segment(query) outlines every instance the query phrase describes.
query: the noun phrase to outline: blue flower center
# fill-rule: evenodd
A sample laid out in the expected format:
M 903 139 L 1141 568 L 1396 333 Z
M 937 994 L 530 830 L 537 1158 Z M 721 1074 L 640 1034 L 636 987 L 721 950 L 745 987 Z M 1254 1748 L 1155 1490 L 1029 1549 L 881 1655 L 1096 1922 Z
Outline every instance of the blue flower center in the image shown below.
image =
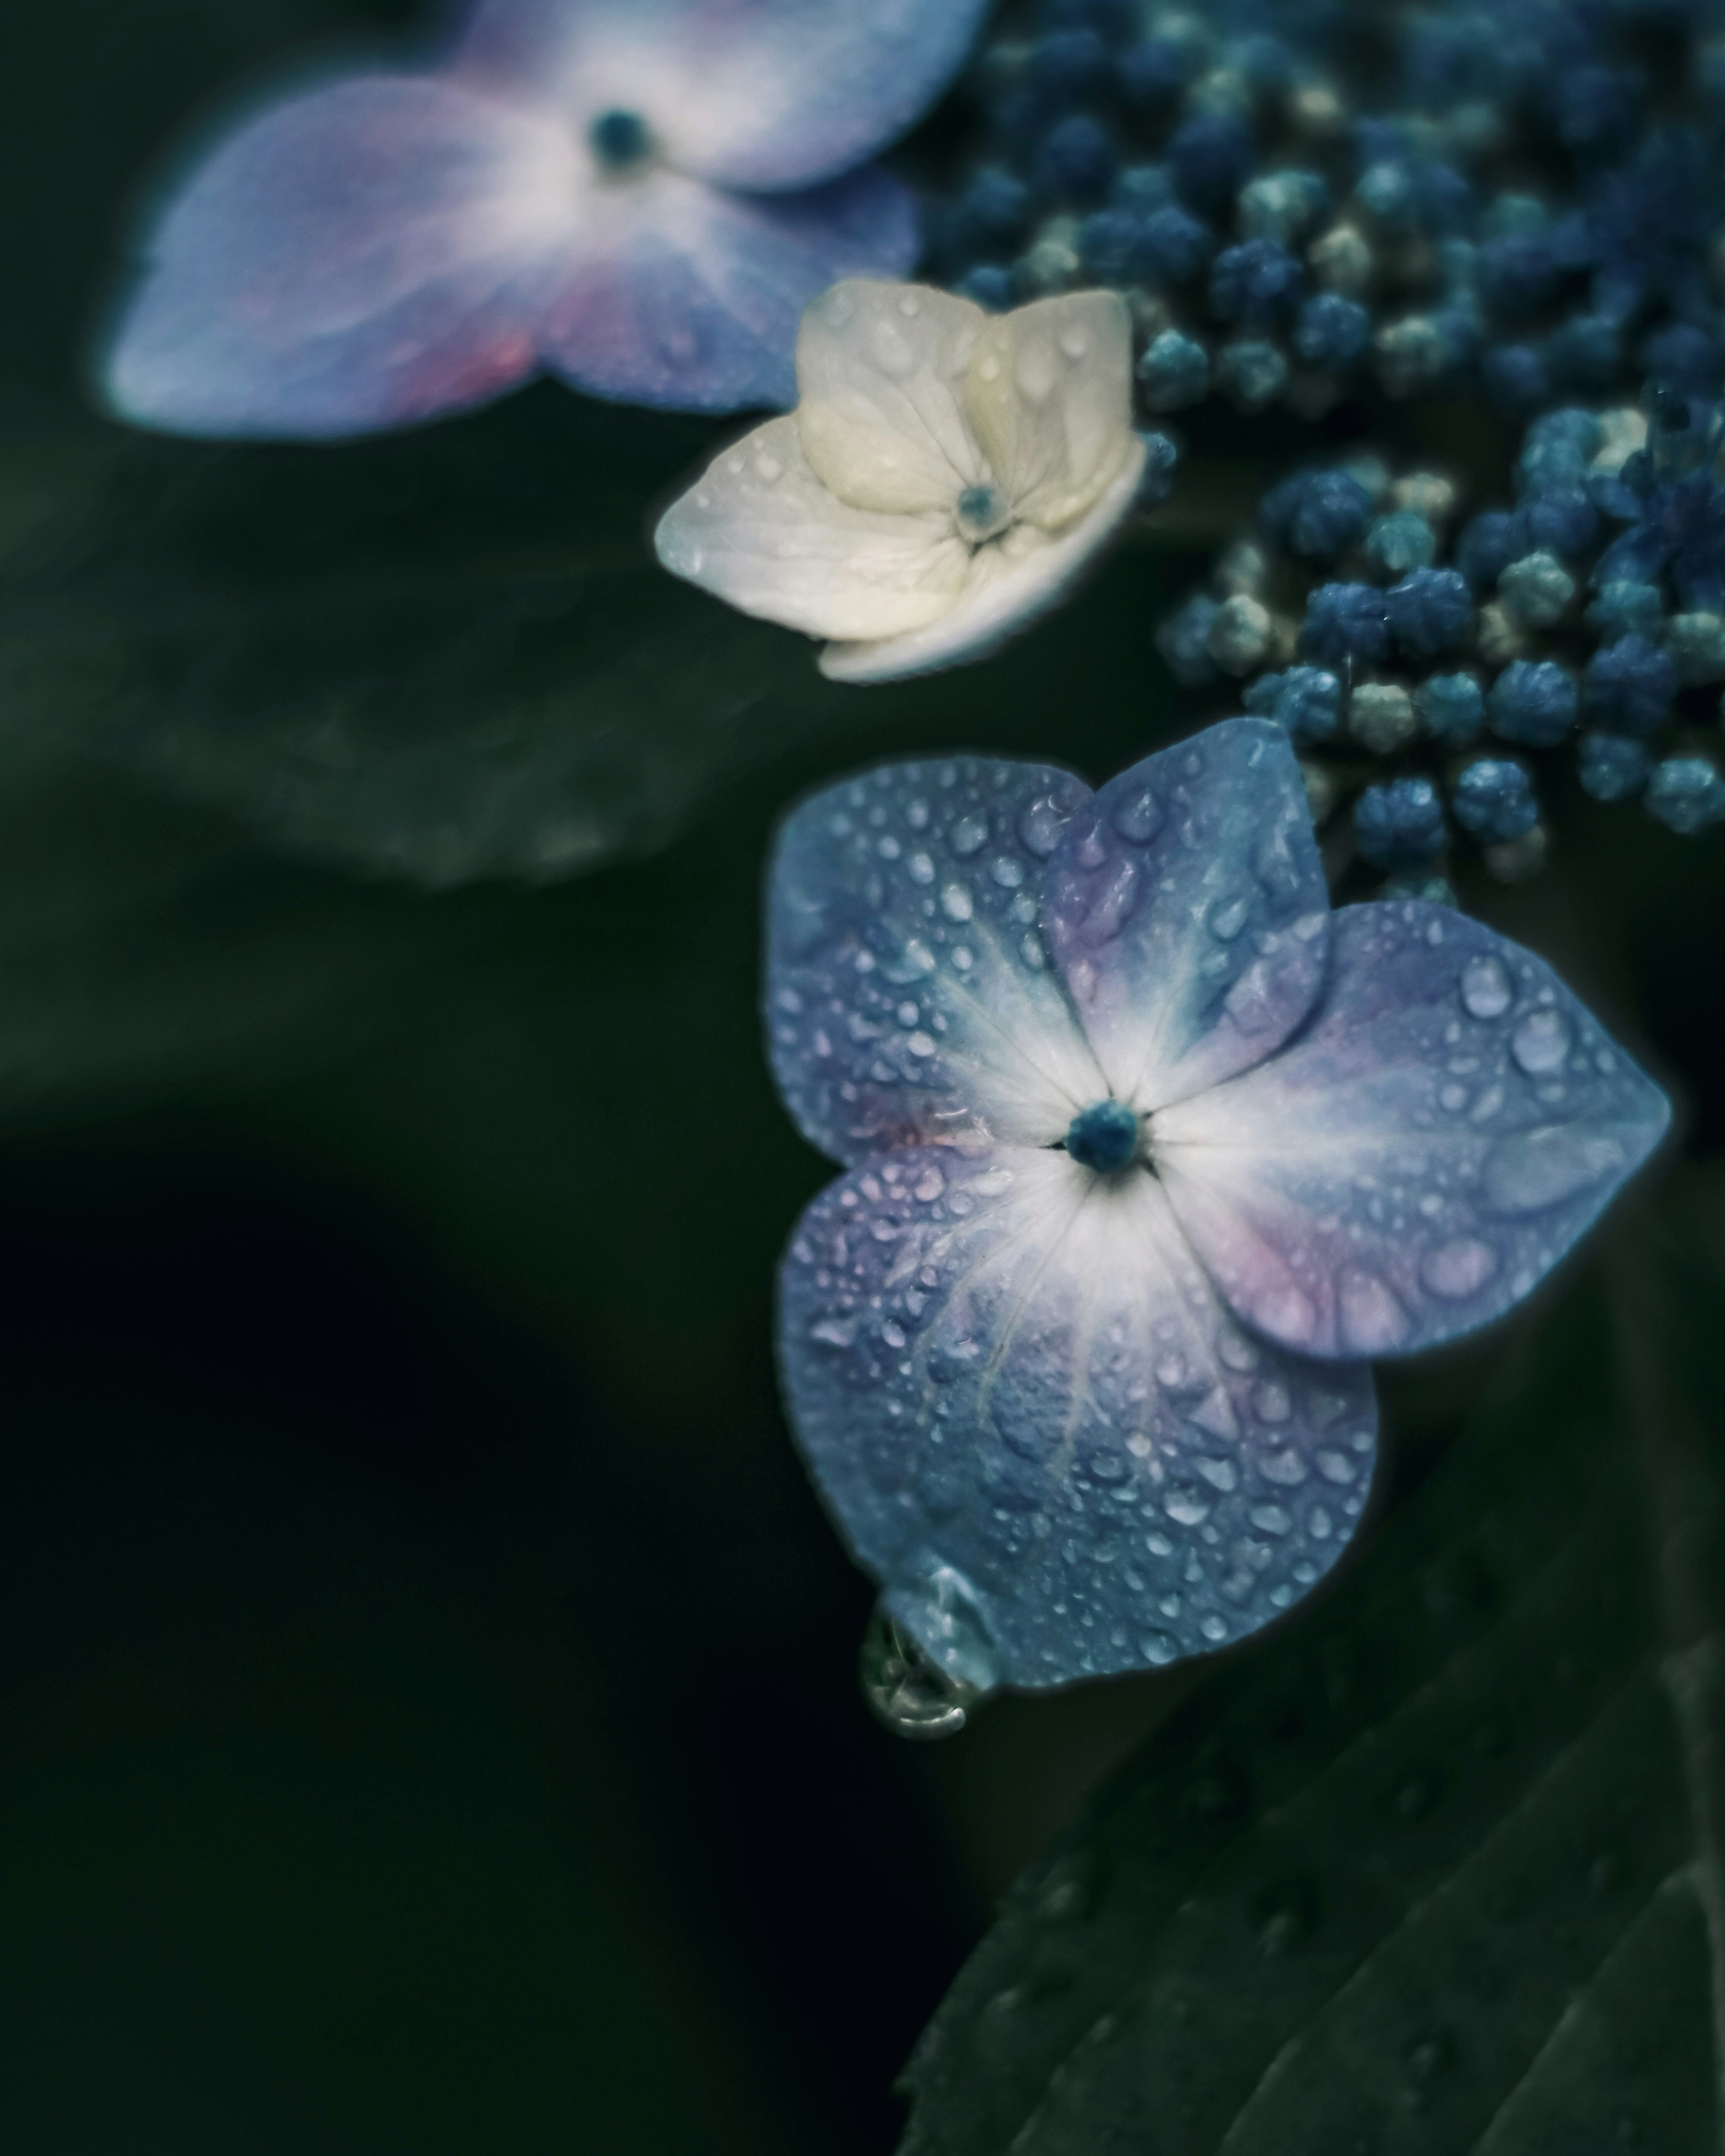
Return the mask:
M 1138 1151 L 1142 1126 L 1137 1114 L 1122 1101 L 1111 1099 L 1091 1104 L 1073 1118 L 1065 1137 L 1066 1150 L 1076 1161 L 1099 1173 L 1116 1173 L 1131 1164 Z
M 991 485 L 982 484 L 966 487 L 957 500 L 955 516 L 958 536 L 973 544 L 979 544 L 999 533 L 1009 521 L 1008 506 L 1000 490 Z
M 650 154 L 653 146 L 651 134 L 639 114 L 615 108 L 600 115 L 592 121 L 588 132 L 589 144 L 600 167 L 609 172 L 621 172 L 641 162 Z

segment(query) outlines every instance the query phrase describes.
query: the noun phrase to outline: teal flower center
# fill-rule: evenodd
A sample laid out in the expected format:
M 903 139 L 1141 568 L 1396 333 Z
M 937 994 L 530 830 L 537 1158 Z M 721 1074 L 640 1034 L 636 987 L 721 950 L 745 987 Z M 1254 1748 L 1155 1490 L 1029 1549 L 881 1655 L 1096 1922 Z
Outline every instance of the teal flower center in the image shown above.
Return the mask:
M 955 519 L 958 536 L 973 545 L 978 545 L 997 535 L 1009 522 L 1009 507 L 1001 490 L 992 485 L 980 484 L 965 488 L 957 499 Z
M 1142 1127 L 1139 1116 L 1123 1102 L 1111 1098 L 1088 1106 L 1072 1119 L 1065 1137 L 1066 1150 L 1076 1161 L 1099 1173 L 1117 1173 L 1130 1165 L 1138 1152 Z
M 643 162 L 652 153 L 654 140 L 642 116 L 627 110 L 613 109 L 602 113 L 592 121 L 588 130 L 588 141 L 597 161 L 604 172 L 619 174 Z

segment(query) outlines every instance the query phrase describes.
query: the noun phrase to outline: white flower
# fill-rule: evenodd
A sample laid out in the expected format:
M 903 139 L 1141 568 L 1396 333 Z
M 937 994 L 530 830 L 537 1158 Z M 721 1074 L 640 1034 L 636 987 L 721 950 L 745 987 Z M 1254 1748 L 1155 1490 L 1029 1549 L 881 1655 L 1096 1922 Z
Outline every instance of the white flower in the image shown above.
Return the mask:
M 998 317 L 960 298 L 925 287 L 847 280 L 813 304 L 803 317 L 796 349 L 799 404 L 726 449 L 659 523 L 655 545 L 663 564 L 744 611 L 829 640 L 819 663 L 829 677 L 856 682 L 886 680 L 983 654 L 1054 603 L 1132 507 L 1147 453 L 1132 426 L 1130 321 L 1117 294 L 1096 290 L 1043 300 Z

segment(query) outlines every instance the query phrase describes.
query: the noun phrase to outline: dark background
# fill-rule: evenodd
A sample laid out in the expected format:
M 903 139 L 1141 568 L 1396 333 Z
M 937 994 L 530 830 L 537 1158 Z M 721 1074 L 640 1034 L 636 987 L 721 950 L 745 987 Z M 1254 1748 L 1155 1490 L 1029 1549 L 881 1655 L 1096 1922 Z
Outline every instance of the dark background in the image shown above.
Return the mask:
M 22 2156 L 99 2150 L 218 2152 L 886 2152 L 897 2133 L 892 2078 L 1012 1874 L 1073 1816 L 1086 1789 L 1196 1681 L 1189 1670 L 993 1705 L 956 1742 L 915 1748 L 870 1721 L 854 1673 L 870 1595 L 822 1517 L 781 1424 L 768 1354 L 772 1269 L 793 1216 L 827 1173 L 782 1116 L 761 1063 L 755 1015 L 759 870 L 774 815 L 798 788 L 873 757 L 967 747 L 1064 760 L 1099 778 L 1206 714 L 1170 689 L 1149 634 L 1243 498 L 1242 459 L 1272 473 L 1296 437 L 1219 418 L 1194 426 L 1187 488 L 1056 620 L 988 665 L 890 693 L 794 691 L 667 850 L 559 884 L 486 877 L 439 892 L 281 840 L 263 766 L 242 809 L 151 783 L 136 755 L 104 757 L 76 688 L 0 708 L 0 2141 Z M 0 316 L 8 491 L 44 485 L 39 446 L 101 444 L 79 394 L 79 365 L 137 180 L 226 85 L 408 13 L 290 0 L 62 0 L 0 27 L 0 155 L 9 302 Z M 1549 957 L 1679 1091 L 1701 1150 L 1721 1138 L 1721 852 L 1580 800 L 1561 795 L 1553 871 L 1513 893 L 1470 884 L 1469 901 Z M 572 452 L 597 429 L 643 472 L 629 528 L 641 561 L 653 495 L 700 457 L 714 429 L 601 411 L 542 386 L 490 414 L 382 449 L 249 452 L 222 465 L 229 526 L 274 515 L 281 488 L 322 495 L 467 450 L 474 478 L 537 444 L 567 483 L 533 515 L 578 546 L 584 513 Z M 1387 1504 L 1420 1476 L 1502 1349 L 1502 1338 L 1389 1376 Z M 1442 408 L 1397 422 L 1489 475 L 1502 444 Z M 67 634 L 102 646 L 110 578 Z M 1384 414 L 1344 409 L 1332 435 L 1372 431 Z

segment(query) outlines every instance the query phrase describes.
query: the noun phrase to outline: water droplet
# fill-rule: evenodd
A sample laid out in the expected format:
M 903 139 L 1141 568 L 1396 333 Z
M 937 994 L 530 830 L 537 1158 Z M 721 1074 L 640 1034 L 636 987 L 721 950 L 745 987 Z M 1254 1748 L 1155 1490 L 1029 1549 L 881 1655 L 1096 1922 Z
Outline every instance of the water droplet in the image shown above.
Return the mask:
M 1281 1506 L 1271 1504 L 1260 1504 L 1250 1507 L 1249 1516 L 1251 1524 L 1261 1532 L 1281 1536 L 1289 1532 L 1292 1524 L 1291 1515 Z
M 1171 1490 L 1163 1500 L 1164 1509 L 1169 1517 L 1182 1526 L 1197 1525 L 1207 1518 L 1211 1509 L 1210 1502 L 1189 1486 L 1181 1486 Z
M 973 915 L 973 901 L 969 889 L 963 883 L 952 882 L 944 886 L 940 896 L 942 911 L 950 921 L 958 923 L 968 921 Z
M 950 843 L 954 852 L 963 857 L 972 855 L 984 844 L 988 837 L 988 824 L 985 815 L 973 814 L 966 816 L 955 824 L 950 835 Z
M 1562 1012 L 1553 1009 L 1541 1009 L 1530 1014 L 1517 1025 L 1511 1040 L 1512 1055 L 1520 1068 L 1529 1075 L 1542 1075 L 1563 1069 L 1569 1054 L 1572 1035 L 1569 1022 Z
M 760 479 L 769 485 L 776 483 L 783 475 L 784 466 L 779 459 L 768 452 L 762 451 L 756 457 L 756 470 Z
M 1219 1614 L 1212 1612 L 1204 1616 L 1199 1621 L 1199 1630 L 1204 1638 L 1213 1642 L 1219 1642 L 1226 1638 L 1228 1628 L 1226 1620 Z
M 1206 1457 L 1199 1457 L 1195 1464 L 1200 1475 L 1218 1491 L 1226 1493 L 1234 1491 L 1238 1486 L 1238 1471 L 1231 1460 Z
M 973 1589 L 957 1568 L 936 1560 L 909 1579 L 890 1584 L 880 1599 L 880 1606 L 891 1620 L 913 1640 L 924 1657 L 952 1684 L 968 1687 L 973 1697 L 994 1688 L 1001 1679 L 999 1656 Z
M 1542 1210 L 1580 1193 L 1623 1167 L 1625 1157 L 1621 1142 L 1610 1135 L 1572 1126 L 1548 1126 L 1500 1140 L 1487 1156 L 1481 1181 L 1482 1200 L 1494 1211 L 1514 1214 Z
M 1481 1019 L 1493 1019 L 1503 1014 L 1513 1001 L 1513 989 L 1505 967 L 1497 957 L 1486 955 L 1475 957 L 1466 965 L 1461 977 L 1461 997 L 1468 1014 Z
M 1042 796 L 1034 800 L 1023 810 L 1019 824 L 1019 835 L 1027 849 L 1037 858 L 1045 860 L 1053 853 L 1070 818 L 1050 797 Z
M 1286 1421 L 1291 1412 L 1291 1402 L 1286 1389 L 1280 1383 L 1271 1381 L 1260 1383 L 1254 1390 L 1252 1396 L 1253 1410 L 1262 1422 L 1271 1424 Z
M 1158 1630 L 1146 1634 L 1140 1642 L 1140 1650 L 1146 1661 L 1156 1666 L 1166 1666 L 1177 1657 L 1178 1650 L 1174 1640 L 1166 1633 Z
M 1384 1353 L 1400 1343 L 1411 1328 L 1408 1314 L 1386 1282 L 1375 1274 L 1357 1268 L 1343 1271 L 1337 1284 L 1337 1327 L 1343 1345 L 1352 1353 L 1366 1356 Z
M 916 352 L 895 323 L 885 316 L 877 317 L 870 327 L 869 340 L 871 355 L 881 371 L 895 379 L 904 380 L 915 372 L 917 363 Z
M 1426 1252 L 1420 1263 L 1420 1276 L 1425 1286 L 1434 1294 L 1450 1301 L 1471 1296 L 1491 1277 L 1497 1267 L 1497 1256 L 1489 1245 L 1473 1238 L 1459 1238 Z
M 1017 388 L 1026 402 L 1034 406 L 1045 403 L 1054 392 L 1058 377 L 1053 354 L 1045 341 L 1040 336 L 1024 340 L 1017 356 L 1014 375 Z
M 995 860 L 992 865 L 991 873 L 995 882 L 1004 889 L 1016 889 L 1024 881 L 1025 871 L 1022 864 L 1011 856 L 1003 855 Z
M 1153 791 L 1147 786 L 1137 789 L 1115 807 L 1111 819 L 1117 831 L 1131 843 L 1144 844 L 1155 835 L 1165 820 L 1165 811 Z
M 860 1672 L 865 1698 L 877 1718 L 896 1735 L 915 1739 L 932 1739 L 955 1734 L 965 1726 L 970 1709 L 980 1695 L 978 1688 L 948 1679 L 924 1656 L 914 1640 L 877 1604 L 866 1629 L 860 1651 Z
M 1245 924 L 1250 911 L 1249 901 L 1242 896 L 1219 901 L 1212 910 L 1209 924 L 1211 933 L 1219 941 L 1230 942 L 1237 937 Z
M 854 1342 L 858 1321 L 855 1316 L 845 1317 L 827 1317 L 816 1321 L 810 1327 L 810 1337 L 821 1345 L 842 1349 L 848 1349 Z

